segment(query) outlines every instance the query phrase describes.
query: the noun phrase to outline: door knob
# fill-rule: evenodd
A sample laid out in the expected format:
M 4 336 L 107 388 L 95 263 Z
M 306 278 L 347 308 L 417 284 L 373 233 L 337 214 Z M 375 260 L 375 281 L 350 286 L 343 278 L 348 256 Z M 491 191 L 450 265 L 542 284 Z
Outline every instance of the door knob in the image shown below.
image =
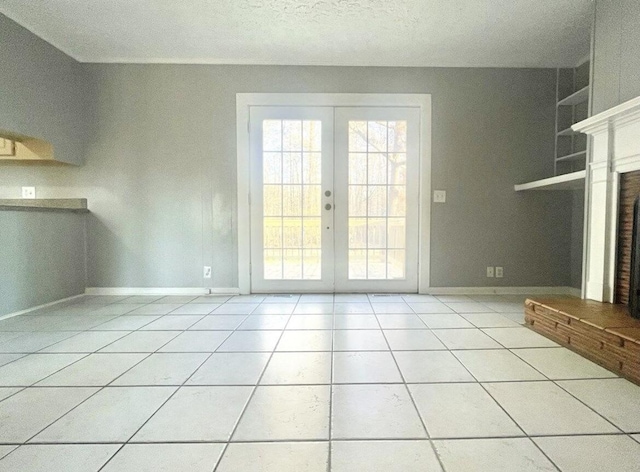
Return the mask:
M 328 203 L 325 205 L 325 209 L 327 210 L 331 210 L 332 206 L 330 203 Z

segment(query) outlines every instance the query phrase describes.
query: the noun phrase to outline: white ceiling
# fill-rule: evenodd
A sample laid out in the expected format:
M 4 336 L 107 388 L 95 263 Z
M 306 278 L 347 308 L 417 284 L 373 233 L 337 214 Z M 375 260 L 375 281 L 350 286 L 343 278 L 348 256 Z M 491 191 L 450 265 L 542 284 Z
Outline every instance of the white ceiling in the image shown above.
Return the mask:
M 73 57 L 84 62 L 256 64 L 496 67 L 545 67 L 572 66 L 588 53 L 592 0 L 27 0 L 0 0 L 0 11 Z

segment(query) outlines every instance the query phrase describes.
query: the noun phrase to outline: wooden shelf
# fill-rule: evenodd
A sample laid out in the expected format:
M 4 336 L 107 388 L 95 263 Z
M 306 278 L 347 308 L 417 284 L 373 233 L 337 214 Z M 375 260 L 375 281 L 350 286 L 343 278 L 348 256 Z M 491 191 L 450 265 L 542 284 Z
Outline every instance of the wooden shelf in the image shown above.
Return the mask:
M 585 169 L 577 172 L 570 173 L 526 183 L 518 184 L 514 186 L 514 191 L 548 191 L 571 190 L 578 190 L 584 188 L 584 183 L 586 175 Z
M 586 158 L 586 150 L 582 151 L 575 152 L 571 154 L 566 155 L 557 157 L 556 160 L 558 162 L 575 161 Z
M 557 102 L 557 106 L 571 106 L 579 104 L 584 102 L 588 100 L 589 92 L 589 86 L 586 86 L 581 89 L 561 100 Z

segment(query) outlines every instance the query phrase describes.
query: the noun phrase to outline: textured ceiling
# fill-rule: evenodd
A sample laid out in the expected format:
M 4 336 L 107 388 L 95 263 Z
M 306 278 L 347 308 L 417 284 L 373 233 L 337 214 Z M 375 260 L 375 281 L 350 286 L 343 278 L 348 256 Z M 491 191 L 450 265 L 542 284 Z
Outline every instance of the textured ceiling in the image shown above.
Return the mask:
M 251 64 L 286 64 L 491 67 L 544 67 L 571 66 L 588 53 L 592 0 L 0 0 L 0 11 L 78 60 L 88 62 L 140 62 Z

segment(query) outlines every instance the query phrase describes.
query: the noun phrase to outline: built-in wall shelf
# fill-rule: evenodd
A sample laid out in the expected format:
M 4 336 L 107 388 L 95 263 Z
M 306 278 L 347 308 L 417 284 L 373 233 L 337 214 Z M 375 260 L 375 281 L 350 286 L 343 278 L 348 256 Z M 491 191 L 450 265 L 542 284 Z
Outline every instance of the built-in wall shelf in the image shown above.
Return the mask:
M 589 97 L 589 85 L 588 85 L 573 93 L 565 98 L 558 101 L 556 106 L 571 106 L 579 104 L 587 101 Z
M 572 136 L 578 134 L 577 132 L 572 129 L 572 127 L 569 127 L 567 128 L 557 132 L 557 136 Z
M 586 150 L 583 150 L 566 155 L 557 157 L 556 160 L 558 161 L 562 161 L 581 160 L 586 159 Z
M 585 183 L 586 171 L 584 170 L 539 180 L 515 185 L 514 187 L 515 191 L 549 191 L 572 190 L 578 190 L 584 188 Z

